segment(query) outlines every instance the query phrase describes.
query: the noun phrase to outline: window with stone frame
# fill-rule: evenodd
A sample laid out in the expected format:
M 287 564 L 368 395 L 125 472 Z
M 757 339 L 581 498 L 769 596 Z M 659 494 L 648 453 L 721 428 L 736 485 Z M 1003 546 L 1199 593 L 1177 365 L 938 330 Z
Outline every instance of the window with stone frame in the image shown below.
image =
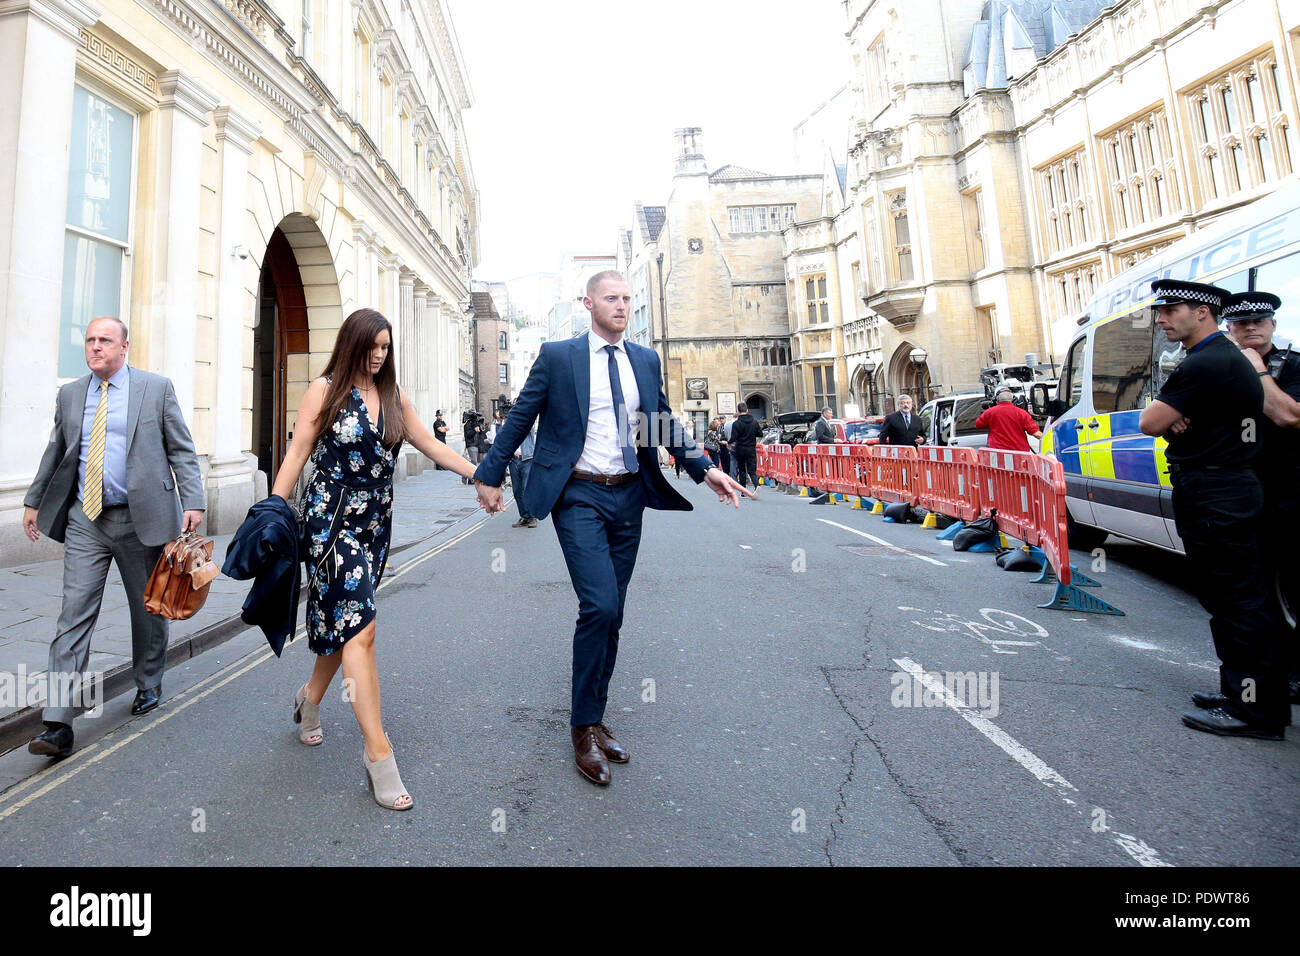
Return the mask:
M 1290 119 L 1281 99 L 1278 69 L 1271 50 L 1226 72 L 1187 93 L 1192 132 L 1197 148 L 1196 153 L 1202 180 L 1202 201 L 1206 202 L 1277 180 L 1291 172 L 1294 143 Z
M 828 407 L 832 409 L 832 415 L 837 414 L 837 399 L 835 383 L 834 366 L 830 364 L 812 366 L 814 390 L 814 405 L 817 410 Z
M 73 87 L 71 125 L 68 149 L 68 177 L 57 375 L 66 378 L 77 377 L 85 372 L 84 340 L 87 326 L 94 316 L 129 316 L 137 140 L 137 114 L 78 81 Z
M 1103 163 L 1106 172 L 1111 209 L 1115 230 L 1122 231 L 1174 214 L 1181 209 L 1174 156 L 1169 137 L 1167 119 L 1163 108 L 1158 108 L 1100 137 Z
M 906 190 L 891 194 L 889 205 L 897 280 L 901 283 L 913 282 L 914 275 Z
M 967 243 L 971 256 L 972 272 L 978 272 L 987 267 L 988 255 L 982 190 L 978 188 L 963 194 L 963 208 L 967 233 Z
M 795 204 L 784 204 L 772 206 L 728 206 L 728 231 L 732 233 L 779 232 L 794 221 L 796 208 Z
M 827 276 L 823 273 L 805 277 L 805 296 L 808 320 L 808 325 L 816 325 L 825 323 L 829 321 L 829 311 L 827 293 Z
M 868 264 L 867 277 L 868 287 L 863 291 L 868 294 L 882 287 L 882 266 L 878 225 L 874 201 L 868 200 L 863 206 L 862 223 L 867 240 Z
M 1052 297 L 1052 309 L 1057 318 L 1066 318 L 1078 315 L 1087 308 L 1098 285 L 1100 263 L 1095 261 L 1049 274 L 1048 282 Z
M 868 48 L 865 66 L 867 101 L 869 115 L 873 116 L 879 113 L 889 102 L 888 81 L 884 39 L 883 34 Z
M 1053 255 L 1089 241 L 1088 205 L 1091 198 L 1088 191 L 1085 169 L 1085 150 L 1080 149 L 1036 170 L 1037 189 L 1041 212 L 1040 220 L 1047 254 Z

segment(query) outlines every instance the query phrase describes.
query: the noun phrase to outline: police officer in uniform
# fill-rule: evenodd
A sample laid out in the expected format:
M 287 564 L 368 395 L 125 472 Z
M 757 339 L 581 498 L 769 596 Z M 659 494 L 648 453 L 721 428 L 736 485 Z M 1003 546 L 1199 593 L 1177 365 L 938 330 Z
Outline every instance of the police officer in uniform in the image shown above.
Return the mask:
M 1282 305 L 1280 297 L 1264 291 L 1234 294 L 1226 301 L 1222 315 L 1228 324 L 1229 334 L 1255 369 L 1264 389 L 1264 414 L 1261 448 L 1255 465 L 1265 493 L 1260 543 L 1266 575 L 1276 581 L 1276 593 L 1284 605 L 1283 658 L 1288 671 L 1290 702 L 1300 700 L 1300 637 L 1296 633 L 1296 621 L 1300 616 L 1300 564 L 1291 549 L 1288 532 L 1300 528 L 1300 353 L 1293 344 L 1281 349 L 1272 341 L 1276 327 L 1275 311 Z
M 1152 402 L 1141 413 L 1139 427 L 1144 434 L 1167 438 L 1175 524 L 1183 543 L 1197 596 L 1208 613 L 1220 670 L 1221 704 L 1182 715 L 1184 725 L 1219 735 L 1282 739 L 1289 711 L 1287 682 L 1280 657 L 1281 623 L 1276 614 L 1257 541 L 1264 496 L 1253 466 L 1259 447 L 1264 400 L 1260 377 L 1237 346 L 1218 329 L 1218 317 L 1229 292 L 1212 285 L 1169 279 L 1153 282 L 1155 319 L 1169 342 L 1181 342 L 1187 354 Z

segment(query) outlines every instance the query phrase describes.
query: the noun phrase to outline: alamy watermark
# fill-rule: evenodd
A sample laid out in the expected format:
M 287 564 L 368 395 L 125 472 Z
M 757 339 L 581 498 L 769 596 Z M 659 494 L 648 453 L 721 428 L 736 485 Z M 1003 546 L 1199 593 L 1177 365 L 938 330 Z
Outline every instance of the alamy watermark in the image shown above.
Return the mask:
M 999 672 L 929 672 L 914 674 L 907 671 L 897 671 L 891 675 L 891 705 L 896 708 L 929 707 L 947 706 L 949 701 L 991 719 L 999 714 Z
M 0 671 L 0 708 L 63 707 L 84 710 L 84 716 L 94 718 L 102 714 L 104 699 L 104 672 L 43 672 L 29 673 L 23 663 L 14 672 Z

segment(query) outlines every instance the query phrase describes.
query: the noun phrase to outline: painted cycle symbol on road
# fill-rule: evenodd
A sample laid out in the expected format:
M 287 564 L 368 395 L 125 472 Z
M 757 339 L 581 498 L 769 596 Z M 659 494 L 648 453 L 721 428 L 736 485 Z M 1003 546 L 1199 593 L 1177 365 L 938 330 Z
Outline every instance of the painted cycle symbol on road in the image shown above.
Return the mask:
M 1041 641 L 1025 638 L 1046 638 L 1049 632 L 1039 624 L 1012 612 L 994 608 L 980 608 L 979 613 L 981 620 L 967 620 L 953 613 L 936 611 L 939 616 L 926 620 L 912 620 L 913 624 L 928 630 L 943 633 L 964 633 L 991 647 L 995 653 L 1015 655 L 1019 652 L 1009 648 L 1041 646 Z M 916 608 L 903 607 L 899 610 L 920 610 Z M 1006 635 L 1005 637 L 990 637 L 991 634 Z

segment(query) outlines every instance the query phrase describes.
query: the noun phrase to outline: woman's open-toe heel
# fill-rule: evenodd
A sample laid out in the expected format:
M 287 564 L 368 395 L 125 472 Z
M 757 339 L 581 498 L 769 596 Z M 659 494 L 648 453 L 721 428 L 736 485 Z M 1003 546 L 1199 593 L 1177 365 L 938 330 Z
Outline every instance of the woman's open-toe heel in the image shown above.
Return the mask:
M 388 809 L 401 811 L 410 809 L 413 805 L 413 801 L 403 786 L 395 761 L 395 753 L 380 761 L 371 761 L 363 748 L 363 759 L 366 772 L 367 785 L 377 803 Z M 409 801 L 399 805 L 398 800 L 405 795 Z
M 320 710 L 319 705 L 311 703 L 307 696 L 307 685 L 304 685 L 296 694 L 294 703 L 293 718 L 294 723 L 299 724 L 298 736 L 301 743 L 308 746 L 317 746 L 323 743 L 323 733 L 319 718 Z

